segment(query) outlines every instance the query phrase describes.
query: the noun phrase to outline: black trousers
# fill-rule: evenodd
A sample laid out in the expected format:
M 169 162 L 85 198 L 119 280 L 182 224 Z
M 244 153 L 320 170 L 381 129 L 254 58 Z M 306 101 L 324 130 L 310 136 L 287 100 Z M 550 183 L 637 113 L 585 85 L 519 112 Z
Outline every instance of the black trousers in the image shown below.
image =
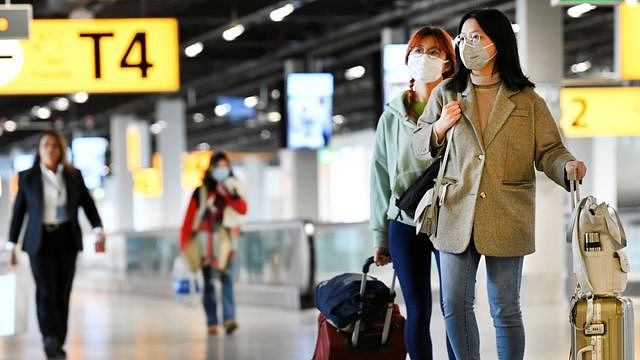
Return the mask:
M 66 225 L 52 231 L 43 231 L 43 241 L 41 249 L 37 254 L 30 256 L 31 267 L 36 286 L 36 300 L 37 314 L 40 330 L 44 338 L 55 337 L 63 345 L 66 338 L 70 296 L 76 265 L 78 251 L 73 244 L 71 227 Z

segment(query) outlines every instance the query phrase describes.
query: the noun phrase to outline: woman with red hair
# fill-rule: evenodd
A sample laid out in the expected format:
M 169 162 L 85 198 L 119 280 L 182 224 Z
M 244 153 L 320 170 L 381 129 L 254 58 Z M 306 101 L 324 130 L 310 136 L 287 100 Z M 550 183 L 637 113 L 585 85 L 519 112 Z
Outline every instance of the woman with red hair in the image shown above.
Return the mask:
M 399 280 L 407 308 L 407 322 L 405 328 L 405 341 L 410 358 L 415 360 L 432 359 L 432 343 L 429 332 L 432 305 L 431 286 L 431 253 L 435 254 L 436 263 L 439 270 L 439 257 L 430 240 L 425 234 L 417 235 L 413 218 L 397 207 L 395 202 L 403 193 L 435 160 L 423 161 L 416 158 L 410 148 L 412 134 L 434 88 L 454 72 L 456 59 L 452 39 L 443 28 L 421 27 L 411 36 L 404 60 L 410 74 L 409 89 L 386 105 L 377 126 L 371 173 L 371 226 L 374 236 L 374 257 L 377 265 L 384 265 L 392 261 Z M 448 341 L 447 346 L 450 360 L 455 358 Z

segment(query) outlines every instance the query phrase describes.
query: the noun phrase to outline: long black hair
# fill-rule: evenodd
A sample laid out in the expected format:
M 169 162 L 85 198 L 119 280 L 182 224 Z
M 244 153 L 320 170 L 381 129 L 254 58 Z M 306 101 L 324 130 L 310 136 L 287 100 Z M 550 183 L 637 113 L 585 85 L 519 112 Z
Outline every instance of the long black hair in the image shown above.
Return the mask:
M 518 52 L 516 38 L 512 28 L 511 23 L 504 13 L 495 9 L 476 9 L 467 13 L 461 18 L 458 29 L 459 34 L 466 20 L 472 18 L 476 20 L 484 31 L 491 39 L 495 45 L 497 52 L 495 66 L 505 86 L 512 90 L 521 90 L 527 87 L 535 87 L 535 84 L 528 79 L 524 74 L 521 68 Z M 459 47 L 456 47 L 456 71 L 451 80 L 446 86 L 449 91 L 461 92 L 465 90 L 468 82 L 468 78 L 471 70 L 465 67 L 461 59 Z
M 203 183 L 208 190 L 212 190 L 216 188 L 217 184 L 217 180 L 211 175 L 211 170 L 216 167 L 217 163 L 221 160 L 226 160 L 230 165 L 231 163 L 228 157 L 225 152 L 219 151 L 212 155 L 209 165 L 204 175 L 203 179 Z M 233 176 L 233 172 L 230 166 L 230 173 L 229 176 Z

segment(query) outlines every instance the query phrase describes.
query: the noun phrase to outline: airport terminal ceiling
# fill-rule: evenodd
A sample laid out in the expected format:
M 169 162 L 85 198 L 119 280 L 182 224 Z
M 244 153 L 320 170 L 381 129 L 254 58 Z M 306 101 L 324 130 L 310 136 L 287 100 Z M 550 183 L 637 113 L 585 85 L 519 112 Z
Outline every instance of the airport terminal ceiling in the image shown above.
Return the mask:
M 382 107 L 380 71 L 381 32 L 384 27 L 398 28 L 407 38 L 411 31 L 420 25 L 441 25 L 455 35 L 458 20 L 463 13 L 475 7 L 496 7 L 507 13 L 515 23 L 515 1 L 493 0 L 435 0 L 421 1 L 365 0 L 297 0 L 297 10 L 280 22 L 269 21 L 269 13 L 287 2 L 261 0 L 39 0 L 11 2 L 33 4 L 35 19 L 80 17 L 110 18 L 123 17 L 174 17 L 178 19 L 180 44 L 180 90 L 176 93 L 146 94 L 91 94 L 87 102 L 78 104 L 72 102 L 69 110 L 52 112 L 49 118 L 43 120 L 34 115 L 33 106 L 48 106 L 57 95 L 41 96 L 0 96 L 0 122 L 11 120 L 18 124 L 17 132 L 4 131 L 0 137 L 0 153 L 8 153 L 12 147 L 32 147 L 36 133 L 44 128 L 56 128 L 68 134 L 108 136 L 109 118 L 113 113 L 131 113 L 152 123 L 157 99 L 180 96 L 187 102 L 187 138 L 190 150 L 205 142 L 212 147 L 243 151 L 270 151 L 282 146 L 282 122 L 270 122 L 267 113 L 283 111 L 284 64 L 287 59 L 297 60 L 306 71 L 333 72 L 335 80 L 333 114 L 343 115 L 334 125 L 334 134 L 374 127 Z M 613 71 L 613 7 L 600 7 L 578 18 L 572 18 L 564 14 L 564 36 L 566 78 L 593 78 Z M 219 96 L 259 97 L 255 119 L 238 121 L 216 115 L 213 109 Z M 224 41 L 221 33 L 235 20 L 246 21 L 246 31 L 234 41 Z M 193 59 L 184 55 L 184 48 L 196 41 L 203 42 L 203 51 Z M 364 76 L 353 80 L 346 80 L 345 70 L 358 65 L 365 67 Z M 574 74 L 571 65 L 589 62 L 589 69 Z

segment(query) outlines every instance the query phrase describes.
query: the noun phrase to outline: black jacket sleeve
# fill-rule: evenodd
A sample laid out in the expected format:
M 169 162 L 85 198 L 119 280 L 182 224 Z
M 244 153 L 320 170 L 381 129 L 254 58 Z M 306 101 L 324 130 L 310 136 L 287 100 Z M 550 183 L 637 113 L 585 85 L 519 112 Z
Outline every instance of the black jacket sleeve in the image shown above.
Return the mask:
M 19 175 L 18 187 L 18 191 L 13 207 L 12 215 L 10 223 L 9 241 L 17 244 L 26 211 L 26 202 L 24 190 L 24 177 L 21 175 Z
M 93 228 L 102 227 L 102 222 L 96 207 L 95 203 L 84 182 L 81 172 L 77 169 L 75 173 L 79 186 L 79 203 L 82 207 L 87 217 Z

